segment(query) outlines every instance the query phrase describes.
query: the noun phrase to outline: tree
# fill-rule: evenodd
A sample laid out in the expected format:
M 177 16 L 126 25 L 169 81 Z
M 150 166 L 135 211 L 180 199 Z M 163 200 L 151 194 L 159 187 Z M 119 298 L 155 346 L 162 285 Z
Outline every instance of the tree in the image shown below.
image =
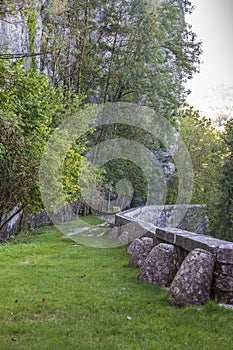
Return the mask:
M 25 160 L 19 178 L 23 179 L 26 173 L 31 180 L 31 186 L 25 186 L 25 193 L 20 196 L 20 191 L 8 202 L 17 203 L 19 198 L 25 198 L 26 206 L 36 195 L 36 178 L 39 158 L 49 134 L 67 114 L 80 104 L 80 97 L 86 96 L 82 102 L 99 104 L 103 102 L 114 102 L 123 101 L 151 107 L 177 126 L 178 110 L 186 95 L 184 83 L 198 69 L 200 49 L 200 45 L 190 27 L 185 23 L 184 14 L 191 11 L 191 3 L 186 0 L 170 0 L 154 5 L 148 0 L 97 0 L 93 1 L 87 0 L 48 0 L 45 7 L 32 1 L 23 10 L 27 18 L 30 51 L 23 54 L 31 57 L 31 69 L 27 71 L 16 62 L 3 66 L 2 96 L 4 121 L 9 113 L 14 121 L 11 130 L 8 122 L 4 124 L 6 135 L 14 135 L 15 143 L 12 152 L 20 140 Z M 75 143 L 73 150 L 66 156 L 68 168 L 64 170 L 63 184 L 68 189 L 68 197 L 73 200 L 79 196 L 78 176 L 74 167 L 79 167 L 85 150 L 85 144 Z M 157 150 L 158 142 L 148 135 L 133 131 L 128 127 L 122 125 L 118 127 L 117 135 L 141 142 L 150 149 Z M 99 143 L 114 137 L 116 126 L 112 125 L 108 127 L 104 126 L 88 137 L 88 141 Z M 41 12 L 43 23 L 42 41 L 39 52 L 35 52 L 37 10 Z M 134 180 L 144 197 L 146 190 L 145 180 L 140 181 L 141 173 L 127 164 L 129 177 L 134 175 Z M 12 169 L 16 169 L 17 165 L 22 163 L 23 157 L 16 157 L 12 154 Z M 109 180 L 110 184 L 116 183 L 121 171 L 117 171 Z M 37 70 L 46 74 L 49 81 L 42 75 L 38 74 Z M 5 140 L 2 144 L 4 148 L 10 147 Z M 113 165 L 106 166 L 106 171 L 111 170 Z M 13 167 L 14 159 L 20 159 Z M 4 155 L 2 164 L 7 161 Z M 23 55 L 19 53 L 15 59 Z M 29 161 L 35 161 L 34 166 Z M 16 135 L 22 135 L 22 139 Z M 6 139 L 10 142 L 10 136 Z
M 24 208 L 36 210 L 43 208 L 40 194 L 38 173 L 42 153 L 50 134 L 60 123 L 67 116 L 77 111 L 81 103 L 80 99 L 60 89 L 55 89 L 48 85 L 48 78 L 43 74 L 39 74 L 33 69 L 26 71 L 24 65 L 24 61 L 10 62 L 1 60 L 0 63 L 0 100 L 1 104 L 0 123 L 0 220 L 2 219 L 6 211 L 10 211 L 18 204 L 18 211 Z M 85 141 L 82 141 L 76 145 L 75 152 L 77 159 L 85 146 Z M 7 222 L 1 220 L 1 229 Z M 65 170 L 68 177 L 71 168 Z
M 216 204 L 221 193 L 221 190 L 218 185 L 219 177 L 221 170 L 223 146 L 221 140 L 220 134 L 212 126 L 210 120 L 200 117 L 199 113 L 192 108 L 187 108 L 181 111 L 180 116 L 181 125 L 180 128 L 180 133 L 189 151 L 191 158 L 193 168 L 194 178 L 192 197 L 192 203 L 203 204 L 207 204 L 207 212 L 210 224 L 209 231 L 214 234 L 215 229 L 218 218 L 218 211 L 216 207 Z
M 177 119 L 177 109 L 183 101 L 185 94 L 183 83 L 198 69 L 200 51 L 200 45 L 190 27 L 185 23 L 184 14 L 191 11 L 191 4 L 185 0 L 170 0 L 157 5 L 152 5 L 150 1 L 144 0 L 114 0 L 110 1 L 100 0 L 93 1 L 87 0 L 68 0 L 59 11 L 52 6 L 47 12 L 43 10 L 44 28 L 41 52 L 47 53 L 41 57 L 41 71 L 47 71 L 54 86 L 62 84 L 75 91 L 79 94 L 85 94 L 87 103 L 113 102 L 122 101 L 138 103 L 152 107 L 167 118 L 173 121 Z
M 192 11 L 191 3 L 186 0 L 172 0 L 152 3 L 148 0 L 97 0 L 93 1 L 87 0 L 49 0 L 46 7 L 33 1 L 24 5 L 24 9 L 15 7 L 18 11 L 23 11 L 26 17 L 29 35 L 29 52 L 16 54 L 16 58 L 22 55 L 30 56 L 32 65 L 48 75 L 53 86 L 57 87 L 61 85 L 66 86 L 69 90 L 86 96 L 86 102 L 91 103 L 126 101 L 146 105 L 153 108 L 159 113 L 173 122 L 177 122 L 178 108 L 183 102 L 185 97 L 184 82 L 191 77 L 198 70 L 200 50 L 200 45 L 190 27 L 185 22 L 184 15 Z M 42 38 L 39 52 L 34 52 L 38 46 L 37 19 L 39 11 L 43 21 L 42 30 Z
M 233 170 L 233 120 L 231 119 L 226 125 L 224 134 L 223 135 L 223 141 L 224 139 L 226 149 L 224 162 L 222 166 L 222 170 L 219 182 L 221 193 L 220 199 L 218 205 L 219 215 L 216 228 L 216 234 L 222 238 L 233 241 L 233 176 L 232 178 Z
M 185 94 L 183 84 L 198 68 L 200 49 L 200 43 L 197 42 L 196 37 L 185 23 L 183 13 L 191 11 L 190 3 L 186 1 L 168 1 L 155 8 L 151 8 L 148 1 L 137 1 L 112 1 L 107 3 L 102 0 L 99 9 L 95 6 L 99 2 L 92 3 L 92 9 L 86 1 L 86 13 L 80 18 L 85 18 L 86 24 L 83 28 L 91 28 L 87 41 L 83 40 L 79 52 L 83 53 L 84 60 L 79 61 L 79 65 L 75 68 L 76 57 L 72 71 L 77 72 L 77 76 L 73 75 L 71 79 L 74 82 L 78 75 L 78 85 L 80 89 L 80 62 L 83 62 L 81 75 L 82 87 L 87 95 L 87 101 L 101 102 L 116 102 L 120 101 L 129 102 L 150 106 L 170 121 L 176 124 L 178 116 L 178 108 L 184 100 Z M 148 138 L 145 133 L 134 131 L 129 127 L 116 125 L 108 126 L 104 125 L 91 137 L 97 144 L 117 136 L 121 137 L 132 138 L 148 146 L 151 142 L 144 142 Z M 125 170 L 131 180 L 133 179 L 141 198 L 146 199 L 147 187 L 144 180 L 133 164 L 127 163 Z M 123 161 L 113 166 L 113 162 L 105 165 L 105 178 L 110 188 L 114 187 L 123 168 Z M 158 141 L 152 139 L 152 148 L 157 149 Z M 88 51 L 91 45 L 92 51 Z M 88 57 L 84 55 L 89 52 Z
M 33 202 L 34 196 L 31 191 L 27 191 L 28 187 L 26 181 L 33 182 L 35 172 L 36 160 L 40 154 L 44 143 L 49 133 L 49 126 L 52 122 L 55 105 L 56 98 L 53 90 L 48 87 L 48 82 L 47 78 L 32 71 L 26 72 L 21 61 L 9 63 L 5 61 L 1 61 L 1 84 L 0 97 L 2 109 L 1 110 L 1 144 L 4 151 L 4 156 L 1 163 L 1 196 L 5 196 L 6 191 L 10 193 L 5 201 L 1 200 L 1 208 L 13 205 L 20 202 L 19 197 L 22 198 L 26 196 Z M 19 189 L 24 187 L 24 195 Z M 12 188 L 10 185 L 12 179 Z M 12 178 L 14 174 L 14 181 Z

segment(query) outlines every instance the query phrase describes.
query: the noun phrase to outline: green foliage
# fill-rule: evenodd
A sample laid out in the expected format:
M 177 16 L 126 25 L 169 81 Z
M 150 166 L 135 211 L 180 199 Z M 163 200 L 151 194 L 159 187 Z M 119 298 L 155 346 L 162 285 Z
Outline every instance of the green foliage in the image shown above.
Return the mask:
M 41 58 L 42 69 L 46 68 L 50 73 L 53 85 L 63 84 L 70 89 L 87 96 L 87 101 L 97 103 L 123 101 L 143 104 L 152 107 L 172 122 L 176 122 L 177 108 L 182 102 L 185 94 L 183 84 L 198 69 L 200 50 L 200 44 L 184 20 L 184 13 L 191 11 L 189 2 L 170 0 L 157 5 L 145 0 L 128 1 L 124 0 L 104 1 L 80 1 L 67 1 L 59 15 L 49 12 L 44 21 L 45 29 L 43 35 L 43 45 L 41 51 L 51 52 L 51 61 L 45 56 Z M 69 31 L 69 36 L 65 35 Z
M 133 187 L 134 190 L 133 195 L 133 199 L 137 198 L 146 204 L 148 192 L 148 184 L 142 169 L 141 169 L 129 160 L 119 159 L 116 160 L 112 161 L 105 165 L 105 170 L 103 174 L 103 178 L 108 186 L 106 189 L 106 191 L 110 196 L 117 197 L 117 184 L 120 180 L 124 179 L 129 181 Z M 130 204 L 134 205 L 134 201 Z
M 38 173 L 41 156 L 49 136 L 54 129 L 60 124 L 61 120 L 78 110 L 81 100 L 70 93 L 66 92 L 59 88 L 56 90 L 48 84 L 48 78 L 32 69 L 26 71 L 22 61 L 12 62 L 0 61 L 0 99 L 1 103 L 0 124 L 1 133 L 0 146 L 0 203 L 1 213 L 6 209 L 21 203 L 22 207 L 26 206 L 31 209 L 38 209 L 42 206 L 38 184 L 39 178 Z M 82 142 L 79 143 L 79 149 L 76 145 L 75 152 L 81 152 L 85 148 Z
M 30 58 L 31 66 L 30 70 L 25 70 L 23 61 L 0 62 L 0 101 L 2 105 L 1 123 L 2 133 L 5 137 L 0 144 L 0 166 L 1 186 L 0 205 L 3 209 L 17 203 L 35 208 L 41 206 L 40 195 L 38 189 L 38 170 L 40 158 L 50 134 L 66 116 L 76 112 L 84 101 L 90 103 L 126 101 L 149 106 L 177 126 L 177 111 L 185 96 L 184 82 L 198 69 L 200 49 L 200 44 L 185 22 L 184 14 L 191 11 L 190 3 L 185 0 L 172 0 L 156 4 L 146 0 L 129 1 L 125 0 L 102 1 L 72 0 L 65 1 L 55 0 L 42 8 L 32 0 L 26 5 L 22 1 L 22 8 L 16 6 L 13 12 L 22 11 L 26 15 L 29 34 L 29 55 L 34 54 L 36 37 L 37 11 L 41 10 L 43 25 L 42 41 L 40 49 L 40 56 Z M 85 139 L 75 142 L 67 154 L 63 169 L 62 180 L 58 174 L 53 174 L 54 164 L 59 162 L 59 154 L 52 159 L 49 173 L 44 175 L 48 192 L 55 187 L 65 192 L 67 201 L 77 200 L 81 195 L 80 178 L 83 182 L 98 181 L 100 176 L 83 161 L 87 146 Z M 141 134 L 138 130 L 132 131 L 130 127 L 119 126 L 118 131 L 119 137 L 131 138 L 134 133 L 134 139 L 154 151 L 161 145 L 148 134 Z M 147 190 L 147 184 L 139 169 L 128 162 L 126 176 L 133 180 L 139 197 L 145 199 Z M 123 163 L 121 162 L 118 170 L 112 171 L 112 165 L 106 166 L 107 180 L 110 187 L 114 187 L 123 172 Z M 105 140 L 110 139 L 113 133 L 111 129 L 103 127 L 100 132 Z M 61 135 L 60 146 L 62 152 L 69 143 L 69 135 Z M 38 73 L 37 62 L 40 62 L 39 70 L 48 72 L 48 77 Z M 86 125 L 90 117 L 85 115 L 80 124 Z M 102 142 L 93 135 L 92 143 Z M 59 204 L 59 196 L 53 200 Z M 10 188 L 6 183 L 10 179 Z
M 29 10 L 27 13 L 27 26 L 29 33 L 29 50 L 30 54 L 36 53 L 35 52 L 35 43 L 37 31 L 37 15 L 36 11 L 32 10 Z M 31 58 L 31 60 L 30 65 L 32 70 L 37 71 L 38 69 L 38 68 L 35 56 Z
M 76 169 L 80 169 L 83 158 L 81 154 L 80 153 L 80 147 L 76 146 L 71 149 L 67 154 L 66 159 L 64 164 L 63 179 L 63 186 L 66 190 L 67 199 L 70 203 L 80 197 L 79 173 Z
M 64 84 L 69 89 L 86 95 L 86 101 L 95 103 L 125 101 L 150 106 L 158 113 L 168 119 L 177 127 L 177 111 L 184 99 L 185 95 L 183 84 L 198 68 L 200 51 L 200 44 L 184 20 L 184 14 L 191 11 L 189 1 L 169 1 L 152 7 L 151 2 L 142 0 L 132 1 L 113 1 L 109 2 L 105 1 L 68 1 L 63 11 L 59 12 L 59 19 L 52 10 L 44 24 L 48 29 L 44 34 L 44 43 L 41 51 L 48 51 L 52 53 L 50 62 L 42 55 L 42 67 L 49 70 L 53 85 Z M 139 169 L 128 162 L 123 171 L 123 162 L 115 164 L 115 170 L 112 163 L 106 164 L 105 170 L 107 186 L 110 191 L 114 190 L 121 173 L 125 172 L 124 177 L 130 177 L 136 186 L 136 196 L 145 199 L 147 195 L 147 184 Z M 133 133 L 137 141 L 144 144 L 148 147 L 157 149 L 158 141 L 152 140 L 143 132 L 124 126 L 117 126 L 117 137 L 130 138 Z M 88 139 L 95 145 L 116 135 L 115 126 L 104 126 Z M 70 36 L 64 41 L 68 30 Z M 73 186 L 76 181 L 68 181 Z M 75 191 L 79 191 L 78 186 Z
M 53 92 L 47 85 L 48 83 L 47 78 L 32 71 L 26 72 L 23 66 L 23 62 L 18 62 L 8 63 L 1 60 L 0 81 L 1 87 L 0 91 L 1 111 L 1 145 L 6 150 L 0 166 L 1 187 L 0 194 L 0 204 L 2 209 L 9 207 L 18 203 L 23 203 L 27 202 L 32 204 L 37 202 L 38 192 L 35 188 L 35 177 L 37 173 L 38 161 L 45 142 L 49 134 L 49 126 L 51 123 L 54 112 L 50 103 L 51 101 L 55 107 L 55 97 Z
M 3 17 L 4 17 L 6 13 L 12 12 L 15 8 L 14 1 L 12 0 L 1 0 L 0 5 L 0 16 Z
M 0 341 L 2 349 L 12 350 L 16 348 L 20 349 L 49 350 L 53 349 L 60 350 L 86 349 L 103 350 L 115 349 L 138 350 L 144 349 L 177 350 L 183 349 L 196 350 L 231 350 L 233 340 L 232 331 L 232 311 L 219 306 L 213 301 L 202 307 L 174 308 L 169 304 L 166 292 L 156 286 L 141 282 L 137 280 L 138 269 L 127 267 L 129 259 L 124 247 L 112 249 L 96 249 L 78 245 L 67 239 L 60 239 L 60 235 L 55 228 L 37 231 L 35 235 L 19 236 L 16 241 L 1 247 L 0 252 L 1 285 L 0 294 L 1 301 L 0 312 Z
M 221 196 L 219 202 L 218 201 L 219 217 L 217 224 L 216 231 L 222 238 L 233 241 L 233 176 L 232 178 L 233 170 L 233 120 L 230 120 L 225 127 L 225 131 L 223 135 L 224 144 L 225 148 L 225 153 L 224 162 L 221 169 L 221 175 L 219 179 L 219 184 L 221 191 Z
M 65 194 L 67 202 L 71 202 L 75 201 L 79 199 L 85 195 L 87 190 L 95 183 L 97 187 L 101 179 L 101 175 L 102 171 L 98 169 L 92 164 L 85 159 L 84 155 L 87 150 L 87 142 L 85 140 L 74 143 L 75 144 L 67 153 L 63 168 L 62 179 L 62 184 Z
M 210 232 L 214 233 L 218 216 L 218 210 L 216 210 L 216 204 L 221 194 L 221 190 L 218 185 L 218 181 L 221 170 L 223 146 L 221 141 L 220 134 L 211 126 L 211 122 L 205 118 L 201 118 L 197 112 L 191 108 L 182 110 L 180 118 L 181 122 L 180 133 L 189 151 L 193 167 L 194 179 L 192 199 L 192 203 L 207 204 L 207 212 L 210 222 Z
M 143 154 L 143 147 L 141 154 L 135 154 L 131 161 L 123 158 L 119 159 L 114 159 L 104 164 L 101 181 L 105 184 L 102 188 L 105 198 L 110 198 L 108 197 L 117 198 L 117 184 L 120 180 L 125 179 L 129 181 L 132 185 L 134 190 L 132 204 L 133 206 L 137 205 L 137 201 L 141 202 L 146 203 L 148 194 L 148 184 L 142 168 L 133 162 L 133 158 L 135 161 L 139 158 L 141 162 L 147 164 L 147 158 L 148 154 Z M 134 141 L 152 152 L 156 152 L 164 146 L 150 133 L 143 129 L 128 125 L 121 124 L 117 124 L 105 125 L 100 128 L 96 128 L 95 132 L 91 136 L 87 145 L 91 148 L 97 145 L 97 153 L 98 151 L 98 144 L 113 139 L 121 139 L 121 142 L 125 142 L 125 150 L 131 150 L 133 154 L 132 145 L 129 140 Z M 134 198 L 138 198 L 137 199 L 136 203 Z

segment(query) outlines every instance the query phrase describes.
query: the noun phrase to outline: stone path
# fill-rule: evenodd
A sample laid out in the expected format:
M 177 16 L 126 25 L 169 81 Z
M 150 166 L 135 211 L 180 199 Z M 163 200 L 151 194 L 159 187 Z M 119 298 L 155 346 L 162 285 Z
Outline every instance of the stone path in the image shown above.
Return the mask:
M 95 236 L 100 237 L 104 235 L 108 227 L 108 224 L 112 224 L 113 225 L 115 221 L 115 215 L 113 214 L 103 214 L 105 215 L 96 216 L 100 219 L 105 221 L 103 223 L 92 226 L 86 226 L 72 229 L 72 231 L 68 233 L 63 237 L 65 238 L 69 238 L 74 235 L 81 234 L 82 234 L 82 236 L 90 237 Z M 99 232 L 101 228 L 103 228 L 102 232 Z
M 68 238 L 71 236 L 79 234 L 82 234 L 86 236 L 95 236 L 97 231 L 101 228 L 106 229 L 106 223 L 102 223 L 91 227 L 92 226 L 89 226 L 78 228 L 73 229 L 72 231 L 68 233 L 63 237 Z M 103 230 L 103 234 L 105 231 L 106 230 Z M 102 235 L 101 233 L 99 236 Z

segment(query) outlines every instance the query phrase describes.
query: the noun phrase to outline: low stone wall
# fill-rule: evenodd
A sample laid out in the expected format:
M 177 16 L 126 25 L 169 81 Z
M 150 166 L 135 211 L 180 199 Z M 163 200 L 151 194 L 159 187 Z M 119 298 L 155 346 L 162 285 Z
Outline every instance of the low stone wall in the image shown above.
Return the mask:
M 206 212 L 206 205 L 193 204 L 189 205 L 173 205 L 147 206 L 135 208 L 122 212 L 117 214 L 115 221 L 117 226 L 125 225 L 130 222 L 142 222 L 149 223 L 157 227 L 176 227 L 181 229 L 204 234 L 208 233 L 208 218 Z M 174 221 L 175 221 L 179 224 L 175 225 Z
M 139 211 L 142 209 L 137 207 L 137 211 L 133 210 L 117 214 L 115 218 L 115 222 L 117 226 L 122 226 L 134 221 L 136 230 L 139 230 L 140 222 L 143 227 L 142 232 L 144 237 L 149 237 L 153 239 L 153 247 L 157 247 L 164 244 L 172 246 L 174 264 L 172 274 L 169 278 L 171 284 L 181 269 L 180 276 L 184 275 L 183 271 L 190 271 L 189 266 L 187 269 L 187 264 L 191 264 L 189 256 L 191 254 L 198 256 L 207 256 L 213 263 L 213 267 L 210 273 L 211 276 L 209 290 L 207 293 L 211 298 L 216 300 L 221 303 L 233 305 L 233 243 L 195 232 L 179 229 L 181 228 L 158 227 L 154 225 L 149 225 L 145 234 L 145 222 L 137 219 Z M 143 252 L 143 260 L 150 265 L 153 260 L 147 251 L 148 259 L 145 255 L 145 250 L 141 245 L 145 244 L 142 238 L 137 239 L 135 245 L 134 241 L 132 247 L 140 247 L 135 250 L 136 254 Z M 203 276 L 202 265 L 200 264 L 198 268 L 203 279 L 205 279 L 205 272 Z M 131 267 L 133 260 L 137 261 L 142 257 L 131 257 L 130 262 Z M 198 276 L 200 274 L 195 272 L 194 280 L 197 280 L 194 285 L 198 284 Z M 188 290 L 192 280 L 189 278 L 185 289 Z M 196 261 L 192 265 L 192 269 L 196 271 Z M 149 273 L 144 265 L 140 267 Z M 173 285 L 173 292 L 177 290 Z M 155 265 L 154 269 L 161 268 Z M 147 216 L 151 218 L 151 212 Z M 151 279 L 147 277 L 148 282 Z M 184 269 L 184 261 L 186 265 Z M 138 232 L 136 237 L 139 237 Z M 149 269 L 151 272 L 151 265 Z M 152 275 L 156 274 L 154 271 Z M 186 222 L 188 225 L 187 217 Z M 136 215 L 131 215 L 136 213 Z
M 166 229 L 157 228 L 155 235 L 155 245 L 162 243 L 168 243 L 174 245 L 174 254 L 177 265 L 177 271 L 184 260 L 189 253 L 190 252 L 196 249 L 202 249 L 212 254 L 214 261 L 214 267 L 211 290 L 211 297 L 222 303 L 233 304 L 233 243 L 215 238 L 210 236 L 201 235 L 195 233 L 177 229 Z

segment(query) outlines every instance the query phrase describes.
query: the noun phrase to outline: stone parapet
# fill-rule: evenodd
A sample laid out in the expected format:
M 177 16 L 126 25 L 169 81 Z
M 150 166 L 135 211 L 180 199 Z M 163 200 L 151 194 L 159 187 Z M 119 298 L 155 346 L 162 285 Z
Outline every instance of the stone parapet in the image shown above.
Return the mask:
M 184 249 L 189 252 L 193 250 L 198 248 L 203 249 L 212 253 L 215 258 L 215 260 L 220 262 L 233 264 L 233 243 L 215 238 L 210 236 L 202 235 L 187 231 L 177 229 L 161 228 L 157 228 L 155 234 L 156 238 L 168 243 L 171 243 L 179 247 Z
M 130 209 L 126 211 L 116 214 L 116 225 L 120 226 L 132 221 L 136 222 L 149 223 L 157 227 L 161 227 L 162 228 L 166 227 L 177 228 L 193 232 L 200 234 L 206 234 L 208 231 L 208 218 L 206 214 L 206 205 L 190 204 L 192 205 L 156 205 L 139 207 Z
M 177 274 L 178 273 L 184 261 L 189 254 L 194 251 L 200 250 L 212 255 L 214 265 L 209 293 L 210 297 L 222 303 L 233 305 L 233 243 L 195 232 L 178 228 L 164 227 L 159 227 L 151 223 L 151 221 L 147 222 L 146 219 L 151 219 L 152 215 L 152 208 L 149 208 L 149 213 L 142 213 L 145 208 L 136 208 L 116 215 L 115 222 L 117 226 L 122 226 L 130 223 L 137 226 L 137 231 L 140 231 L 139 227 L 142 227 L 141 231 L 143 236 L 153 237 L 154 246 L 157 246 L 162 243 L 168 244 L 174 246 L 174 257 Z M 139 217 L 145 219 L 145 220 L 138 219 Z M 146 267 L 143 264 L 143 267 L 146 271 Z M 193 276 L 195 280 L 197 276 Z M 204 300 L 208 300 L 206 296 Z M 138 238 L 141 236 L 138 234 Z

